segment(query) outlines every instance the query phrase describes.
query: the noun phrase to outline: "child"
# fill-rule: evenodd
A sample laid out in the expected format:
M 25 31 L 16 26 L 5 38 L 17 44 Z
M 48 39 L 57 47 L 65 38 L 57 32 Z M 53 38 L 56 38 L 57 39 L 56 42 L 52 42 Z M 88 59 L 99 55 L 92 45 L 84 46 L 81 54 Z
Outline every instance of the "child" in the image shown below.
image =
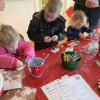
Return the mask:
M 86 23 L 87 18 L 84 12 L 80 10 L 76 10 L 72 15 L 70 20 L 71 22 L 71 27 L 70 25 L 67 29 L 67 34 L 66 34 L 68 38 L 68 41 L 71 39 L 79 38 L 84 39 L 87 37 L 87 38 L 92 38 L 94 34 L 94 31 L 93 30 L 88 28 L 84 26 Z M 85 37 L 84 32 L 88 33 L 88 35 L 86 36 Z
M 62 0 L 49 0 L 44 10 L 43 8 L 40 12 L 35 12 L 37 13 L 33 14 L 33 18 L 30 22 L 30 24 L 27 32 L 28 36 L 30 39 L 31 40 L 35 42 L 35 49 L 36 51 L 46 48 L 53 46 L 58 44 L 58 41 L 63 40 L 65 37 L 65 33 L 64 28 L 65 30 L 65 24 L 66 20 L 59 14 L 63 6 Z
M 19 33 L 18 33 L 14 30 L 12 26 L 6 25 L 1 25 L 0 28 L 0 68 L 6 69 L 10 69 L 22 67 L 23 65 L 23 63 L 19 60 L 16 58 L 15 59 L 15 55 L 20 55 L 24 54 L 24 62 L 28 62 L 28 60 L 32 58 L 35 54 L 34 49 L 29 43 L 27 43 L 22 39 L 20 39 Z

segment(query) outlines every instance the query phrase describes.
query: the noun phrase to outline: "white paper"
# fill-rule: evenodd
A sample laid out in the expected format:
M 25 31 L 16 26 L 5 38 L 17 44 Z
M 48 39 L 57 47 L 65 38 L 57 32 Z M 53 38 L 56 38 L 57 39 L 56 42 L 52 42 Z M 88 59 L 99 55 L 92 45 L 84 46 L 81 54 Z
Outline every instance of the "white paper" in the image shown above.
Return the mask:
M 14 80 L 10 80 L 4 81 L 4 88 L 3 89 L 4 91 L 13 89 L 22 88 L 22 84 L 21 79 L 18 79 Z
M 80 75 L 74 75 L 74 76 L 66 78 L 66 79 L 64 78 L 58 79 L 52 82 L 51 83 L 53 84 L 49 84 L 42 86 L 44 87 L 41 87 L 43 91 L 48 98 L 50 100 L 55 100 L 57 99 L 52 99 L 52 97 L 58 97 L 59 95 L 59 99 L 57 100 L 100 100 L 100 98 L 98 96 L 90 87 Z M 45 88 L 48 88 L 49 86 L 49 90 L 51 90 L 48 94 L 48 89 Z M 53 94 L 51 95 L 50 92 L 51 92 Z

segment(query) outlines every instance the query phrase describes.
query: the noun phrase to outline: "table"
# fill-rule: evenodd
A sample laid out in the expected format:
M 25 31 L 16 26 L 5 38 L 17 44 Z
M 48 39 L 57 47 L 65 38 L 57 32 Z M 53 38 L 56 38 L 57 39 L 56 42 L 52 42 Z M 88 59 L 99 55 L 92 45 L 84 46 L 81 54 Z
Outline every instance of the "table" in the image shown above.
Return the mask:
M 24 70 L 26 77 L 23 81 L 23 83 L 25 86 L 29 86 L 32 87 L 37 88 L 37 90 L 35 100 L 47 100 L 47 98 L 41 89 L 41 85 L 42 86 L 62 76 L 67 74 L 69 76 L 76 74 L 80 74 L 89 85 L 99 97 L 100 95 L 100 90 L 97 89 L 97 83 L 100 78 L 100 68 L 95 62 L 95 60 L 100 59 L 99 55 L 96 53 L 92 55 L 84 53 L 84 55 L 79 63 L 78 68 L 74 70 L 68 70 L 63 68 L 62 65 L 61 59 L 60 57 L 61 53 L 65 51 L 65 48 L 69 47 L 66 45 L 71 42 L 67 42 L 63 44 L 63 47 L 60 47 L 59 51 L 56 53 L 52 53 L 50 50 L 58 46 L 56 46 L 41 50 L 36 52 L 36 57 L 39 57 L 44 58 L 48 53 L 49 55 L 49 56 L 45 61 L 45 69 L 43 74 L 40 78 L 36 78 L 32 77 L 28 70 L 28 69 L 27 65 L 24 69 Z M 99 38 L 98 37 L 96 33 L 94 37 L 92 38 L 94 39 L 86 40 L 79 40 L 80 42 L 78 45 L 74 46 L 74 50 L 72 51 L 76 52 L 76 50 L 79 54 L 80 53 L 81 47 L 88 44 L 88 43 L 93 42 L 99 42 Z

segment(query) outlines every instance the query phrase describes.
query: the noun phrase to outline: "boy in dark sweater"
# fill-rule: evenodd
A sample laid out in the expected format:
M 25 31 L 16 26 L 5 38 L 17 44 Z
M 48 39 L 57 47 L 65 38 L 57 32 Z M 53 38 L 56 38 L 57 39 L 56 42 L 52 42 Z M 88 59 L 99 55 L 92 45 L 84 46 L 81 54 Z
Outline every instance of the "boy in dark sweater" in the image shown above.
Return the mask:
M 65 37 L 65 33 L 64 28 L 65 30 L 65 24 L 66 20 L 59 14 L 63 6 L 62 0 L 49 0 L 45 8 L 46 9 L 43 9 L 39 12 L 34 13 L 33 16 L 32 20 L 30 22 L 29 27 L 27 32 L 28 36 L 30 39 L 31 40 L 35 42 L 35 49 L 36 51 L 50 47 L 58 44 L 58 41 L 63 40 Z

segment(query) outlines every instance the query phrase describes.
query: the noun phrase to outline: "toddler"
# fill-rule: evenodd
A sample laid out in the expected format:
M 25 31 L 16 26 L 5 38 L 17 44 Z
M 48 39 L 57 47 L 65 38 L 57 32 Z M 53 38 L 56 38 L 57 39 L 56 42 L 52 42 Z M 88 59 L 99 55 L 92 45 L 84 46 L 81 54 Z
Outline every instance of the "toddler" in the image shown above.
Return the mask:
M 23 66 L 23 62 L 22 62 L 16 58 L 14 58 L 18 55 L 22 55 L 23 53 L 24 57 L 24 62 L 28 62 L 28 60 L 32 58 L 35 54 L 34 49 L 29 43 L 26 43 L 22 38 L 21 40 L 18 32 L 17 34 L 17 32 L 12 26 L 6 25 L 1 25 L 0 28 L 0 68 L 6 69 L 10 69 L 19 68 Z
M 67 29 L 67 34 L 66 34 L 68 38 L 68 41 L 72 39 L 78 38 L 85 39 L 86 37 L 88 38 L 92 38 L 94 34 L 94 31 L 93 30 L 86 27 L 85 26 L 87 19 L 87 18 L 84 12 L 80 10 L 76 10 L 76 12 L 75 10 L 71 17 L 70 21 L 71 23 L 71 27 L 70 25 Z M 88 33 L 88 35 L 86 36 L 85 37 L 84 32 Z

